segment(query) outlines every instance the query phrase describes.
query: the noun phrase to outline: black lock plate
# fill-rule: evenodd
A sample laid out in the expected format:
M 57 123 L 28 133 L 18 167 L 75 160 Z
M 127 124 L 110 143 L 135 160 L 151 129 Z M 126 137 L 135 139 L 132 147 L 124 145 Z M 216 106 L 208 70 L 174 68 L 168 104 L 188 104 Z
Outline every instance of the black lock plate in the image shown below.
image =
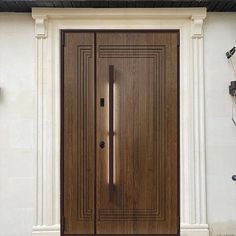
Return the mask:
M 100 98 L 100 106 L 103 107 L 105 106 L 105 99 L 104 98 Z

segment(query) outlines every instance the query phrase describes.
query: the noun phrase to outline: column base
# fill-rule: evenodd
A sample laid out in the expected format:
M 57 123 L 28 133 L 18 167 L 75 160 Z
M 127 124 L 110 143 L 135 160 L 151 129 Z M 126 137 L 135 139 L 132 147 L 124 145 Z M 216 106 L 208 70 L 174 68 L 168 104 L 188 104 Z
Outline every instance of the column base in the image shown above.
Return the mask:
M 32 236 L 60 236 L 60 225 L 52 225 L 50 226 L 43 225 L 39 226 L 35 226 L 33 227 Z
M 206 224 L 184 224 L 182 225 L 181 226 L 181 236 L 209 236 L 209 232 L 208 225 Z M 60 236 L 60 226 L 58 225 L 53 225 L 51 226 L 34 226 L 33 229 L 32 236 Z
M 181 236 L 209 236 L 209 229 L 207 224 L 182 224 L 181 227 Z

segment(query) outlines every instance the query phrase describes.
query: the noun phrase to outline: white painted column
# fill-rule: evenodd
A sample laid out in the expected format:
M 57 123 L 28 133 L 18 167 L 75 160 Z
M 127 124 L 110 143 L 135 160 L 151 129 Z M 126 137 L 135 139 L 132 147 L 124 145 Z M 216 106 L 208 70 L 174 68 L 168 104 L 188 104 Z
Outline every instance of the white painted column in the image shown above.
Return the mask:
M 189 91 L 192 95 L 193 98 L 191 103 L 189 103 L 189 110 L 192 114 L 191 121 L 188 132 L 193 135 L 188 135 L 189 139 L 189 143 L 192 143 L 192 151 L 189 156 L 186 156 L 186 151 L 182 159 L 185 163 L 181 163 L 181 166 L 186 169 L 182 171 L 181 185 L 183 189 L 182 194 L 188 194 L 181 197 L 182 209 L 181 216 L 184 216 L 181 220 L 182 223 L 181 228 L 181 236 L 209 236 L 209 231 L 206 216 L 206 191 L 205 146 L 205 119 L 204 115 L 205 113 L 204 109 L 205 100 L 204 72 L 203 49 L 203 18 L 198 16 L 192 17 L 191 30 L 191 38 L 189 59 L 192 63 L 190 71 L 191 71 L 190 75 L 192 78 L 189 84 Z
M 36 120 L 36 180 L 35 187 L 36 185 L 35 198 L 35 225 L 33 229 L 32 235 L 49 236 L 59 236 L 60 225 L 59 218 L 59 211 L 57 210 L 59 207 L 58 200 L 59 196 L 57 186 L 59 178 L 58 169 L 55 165 L 56 164 L 55 159 L 54 137 L 53 133 L 54 131 L 53 124 L 54 120 L 53 97 L 53 85 L 52 81 L 48 75 L 47 65 L 48 59 L 46 54 L 48 41 L 47 36 L 47 17 L 45 16 L 35 18 L 36 51 L 36 75 L 35 73 L 36 81 Z

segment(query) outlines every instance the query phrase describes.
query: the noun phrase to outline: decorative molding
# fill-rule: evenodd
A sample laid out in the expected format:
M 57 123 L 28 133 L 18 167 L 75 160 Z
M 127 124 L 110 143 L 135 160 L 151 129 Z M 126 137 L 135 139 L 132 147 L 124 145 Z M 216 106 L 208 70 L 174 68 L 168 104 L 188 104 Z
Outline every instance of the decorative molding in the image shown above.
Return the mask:
M 202 18 L 204 19 L 206 16 L 206 8 L 121 8 L 123 9 L 116 8 L 110 9 L 112 8 L 101 8 L 97 9 L 93 8 L 32 8 L 32 15 L 34 19 L 39 18 L 46 15 L 50 19 L 57 19 L 61 20 L 68 19 L 87 19 L 92 20 L 96 18 L 103 19 L 115 20 L 117 19 L 119 20 L 130 18 L 130 20 L 137 19 L 168 19 L 174 19 L 172 20 L 181 19 Z
M 60 233 L 60 225 L 52 225 L 50 226 L 34 226 L 33 229 L 32 236 L 58 236 L 60 235 L 59 231 Z
M 36 191 L 35 200 L 36 204 L 35 208 L 37 213 L 35 217 L 35 221 L 40 225 L 43 223 L 43 207 L 42 209 L 43 203 L 43 149 L 43 133 L 42 135 L 43 129 L 43 84 L 43 42 L 42 38 L 37 38 L 36 48 L 36 85 L 36 130 L 37 134 L 36 141 Z
M 35 18 L 33 17 L 35 20 L 35 34 L 36 38 L 43 38 L 47 37 L 47 16 L 45 15 L 40 15 Z
M 53 231 L 48 229 L 60 224 L 60 172 L 60 73 L 60 30 L 65 29 L 150 29 L 156 30 L 161 29 L 180 29 L 180 133 L 181 199 L 181 236 L 208 236 L 209 232 L 206 220 L 205 140 L 204 109 L 204 78 L 203 55 L 203 22 L 206 16 L 206 8 L 150 9 L 78 9 L 32 8 L 32 15 L 35 20 L 37 46 L 36 51 L 37 109 L 37 126 L 36 181 L 36 207 L 35 226 L 33 230 L 33 235 L 52 236 L 59 235 L 59 228 Z
M 206 224 L 183 224 L 185 225 L 181 225 L 181 236 L 209 236 L 209 232 L 208 225 Z
M 32 236 L 60 236 L 60 233 L 58 228 L 57 231 L 34 231 L 32 234 Z
M 202 222 L 206 222 L 206 188 L 205 165 L 205 106 L 204 108 L 205 102 L 204 72 L 203 57 L 203 37 L 198 37 L 193 39 L 192 47 L 193 55 L 192 61 L 193 65 L 192 77 L 193 79 L 193 92 L 194 102 L 193 111 L 194 141 L 194 181 L 194 188 L 192 196 L 192 201 L 195 206 L 194 216 L 192 218 L 193 221 L 198 224 Z
M 159 147 L 157 149 L 161 153 L 157 154 L 161 157 L 158 162 L 156 158 L 153 159 L 154 174 L 156 172 L 156 182 L 152 189 L 156 191 L 153 199 L 156 199 L 155 203 L 155 207 L 151 209 L 114 209 L 97 209 L 97 221 L 103 221 L 132 220 L 133 215 L 135 215 L 137 221 L 143 221 L 147 220 L 158 221 L 166 221 L 165 214 L 166 199 L 165 194 L 165 185 L 158 183 L 158 179 L 163 179 L 165 174 L 163 170 L 163 161 L 164 163 L 162 152 L 163 154 L 163 149 L 167 149 L 165 141 L 166 139 L 164 130 L 162 128 L 165 124 L 161 124 L 160 127 L 158 140 L 165 140 L 158 143 Z M 97 52 L 99 58 L 147 58 L 152 59 L 155 66 L 153 72 L 155 76 L 157 83 L 154 94 L 158 94 L 158 88 L 163 87 L 165 83 L 164 74 L 158 73 L 158 68 L 162 68 L 159 71 L 165 71 L 165 64 L 163 58 L 165 58 L 166 48 L 165 46 L 159 46 L 134 45 L 130 46 L 124 45 L 115 46 L 103 45 L 99 45 Z M 164 113 L 164 104 L 159 97 L 159 102 L 158 106 L 160 109 L 160 120 L 166 120 L 162 117 Z M 157 104 L 157 95 L 154 100 Z M 165 145 L 161 146 L 160 143 L 165 143 Z M 156 205 L 158 201 L 160 204 Z M 157 139 L 153 137 L 154 140 Z
M 191 33 L 193 38 L 199 38 L 203 37 L 203 20 L 205 19 L 206 15 L 201 15 L 203 16 L 192 16 L 191 21 L 192 19 L 191 28 Z
M 78 185 L 77 196 L 80 201 L 80 204 L 78 204 L 77 211 L 78 220 L 83 221 L 92 221 L 94 212 L 92 206 L 93 204 L 88 200 L 93 194 L 89 187 L 89 179 L 93 179 L 91 175 L 87 170 L 91 168 L 91 164 L 89 167 L 89 162 L 90 156 L 87 151 L 90 146 L 88 140 L 86 137 L 89 122 L 88 121 L 88 117 L 82 119 L 78 119 L 78 127 L 84 127 L 78 136 L 78 143 L 82 143 L 83 147 L 77 156 L 78 160 L 78 168 L 83 167 L 78 170 Z M 93 54 L 92 56 L 93 49 L 91 45 L 77 45 L 77 56 L 79 59 L 77 62 L 78 68 L 85 68 L 77 74 L 78 87 L 82 87 L 85 93 L 81 93 L 82 89 L 77 92 L 79 107 L 83 107 L 84 101 L 88 102 L 88 96 L 87 91 L 89 80 L 91 75 L 87 72 L 89 69 L 89 65 L 91 64 L 91 60 L 93 60 Z M 83 117 L 89 110 L 88 106 L 84 106 L 84 110 Z

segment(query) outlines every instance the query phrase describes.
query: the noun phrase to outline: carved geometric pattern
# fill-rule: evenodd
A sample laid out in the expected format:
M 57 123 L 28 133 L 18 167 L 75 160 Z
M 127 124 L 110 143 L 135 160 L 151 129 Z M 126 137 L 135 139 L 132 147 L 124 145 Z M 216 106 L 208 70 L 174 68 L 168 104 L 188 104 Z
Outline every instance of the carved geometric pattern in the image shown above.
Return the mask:
M 78 198 L 77 207 L 77 214 L 78 220 L 83 221 L 91 221 L 93 218 L 93 212 L 91 204 L 89 204 L 92 193 L 90 193 L 89 188 L 89 178 L 91 178 L 88 173 L 89 166 L 88 159 L 89 159 L 88 152 L 89 147 L 88 143 L 88 106 L 88 102 L 84 102 L 89 98 L 87 92 L 89 77 L 90 79 L 89 63 L 91 63 L 92 53 L 92 46 L 88 45 L 78 45 L 77 48 L 77 57 L 78 69 L 77 73 L 78 89 L 77 100 L 79 104 L 78 117 L 78 128 L 80 129 L 78 132 L 79 136 L 78 137 L 78 146 L 77 144 L 78 152 L 78 177 L 77 184 L 78 182 L 77 194 Z
M 157 154 L 154 149 L 153 155 L 154 161 L 154 170 L 156 174 L 156 178 L 155 185 L 153 188 L 155 192 L 155 198 L 157 200 L 153 209 L 102 209 L 98 209 L 98 221 L 111 221 L 122 220 L 127 221 L 131 220 L 150 221 L 154 220 L 157 221 L 165 221 L 166 195 L 165 184 L 160 181 L 165 176 L 165 151 L 167 150 L 166 141 L 167 134 L 165 132 L 167 131 L 163 127 L 167 126 L 159 123 L 159 140 L 160 140 L 158 144 L 159 148 L 159 161 L 157 161 Z M 164 121 L 162 122 L 166 122 L 164 108 L 165 101 L 164 100 L 165 96 L 165 57 L 165 46 L 155 45 L 150 46 L 146 45 L 109 45 L 111 46 L 103 45 L 99 45 L 98 56 L 101 58 L 148 58 L 153 59 L 154 65 L 153 70 L 154 68 L 153 74 L 155 78 L 154 83 L 156 82 L 156 86 L 153 86 L 155 98 L 155 103 L 157 106 L 157 101 L 159 101 L 159 105 L 160 111 L 157 113 L 160 117 L 159 122 Z M 154 123 L 157 117 L 153 117 Z M 152 138 L 157 141 L 155 137 Z M 157 97 L 159 94 L 159 100 Z M 153 109 L 157 109 L 154 106 Z M 158 132 L 154 132 L 155 135 Z M 164 89 L 158 89 L 159 88 L 164 88 Z

